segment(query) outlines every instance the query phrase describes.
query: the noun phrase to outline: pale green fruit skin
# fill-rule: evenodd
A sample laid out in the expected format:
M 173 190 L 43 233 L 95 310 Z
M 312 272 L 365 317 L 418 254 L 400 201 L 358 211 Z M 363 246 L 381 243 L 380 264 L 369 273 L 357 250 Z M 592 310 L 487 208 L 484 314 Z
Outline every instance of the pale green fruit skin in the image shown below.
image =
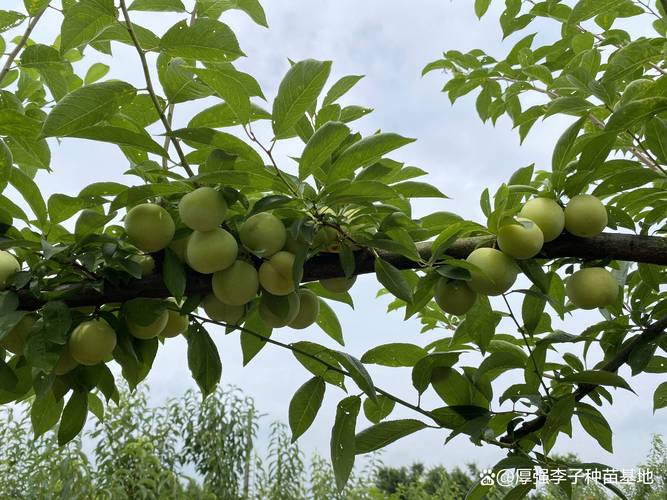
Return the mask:
M 571 234 L 581 237 L 593 237 L 599 235 L 606 227 L 608 223 L 608 214 L 606 208 L 599 199 L 591 195 L 577 195 L 571 199 L 565 209 L 565 228 Z
M 253 253 L 259 256 L 267 258 L 280 251 L 285 245 L 287 238 L 287 233 L 284 225 L 281 220 L 269 213 L 265 212 L 261 212 L 250 217 L 243 223 L 239 229 L 239 237 L 244 246 Z
M 0 347 L 1 347 L 15 354 L 22 354 L 24 350 L 28 334 L 36 320 L 35 315 L 25 315 L 18 323 L 0 342 Z
M 16 273 L 20 270 L 20 265 L 16 258 L 8 252 L 0 250 L 0 290 L 4 290 L 6 288 L 8 281 L 14 277 Z
M 148 325 L 140 325 L 126 319 L 127 328 L 131 335 L 137 338 L 145 340 L 157 337 L 163 332 L 169 320 L 169 310 L 164 310 L 153 322 Z
M 152 256 L 148 255 L 137 255 L 132 257 L 132 260 L 139 264 L 141 267 L 141 272 L 142 278 L 153 274 L 156 266 L 155 261 Z
M 587 310 L 606 307 L 614 303 L 618 296 L 619 290 L 619 286 L 616 280 L 611 273 L 602 268 L 585 268 L 576 272 L 567 280 L 565 290 L 567 296 L 576 307 Z
M 517 267 L 513 260 L 500 251 L 492 248 L 478 248 L 471 253 L 466 260 L 482 270 L 485 274 L 475 271 L 471 271 L 472 279 L 467 284 L 475 292 L 490 296 L 496 296 L 504 293 L 510 289 L 516 280 L 518 273 Z
M 52 371 L 58 376 L 63 375 L 71 371 L 80 364 L 72 357 L 69 348 L 67 344 L 60 358 Z
M 86 315 L 90 315 L 93 314 L 96 308 L 95 306 L 83 306 L 79 307 L 76 307 L 72 309 Z
M 188 227 L 194 230 L 202 232 L 210 231 L 220 226 L 226 217 L 227 209 L 227 204 L 222 194 L 210 187 L 200 187 L 194 191 L 184 195 L 179 204 L 179 215 L 183 223 Z
M 174 338 L 188 330 L 189 322 L 189 315 L 182 315 L 175 311 L 169 309 L 167 310 L 168 318 L 167 323 L 163 330 L 161 331 L 160 336 L 167 338 Z M 169 298 L 168 301 L 174 304 L 178 305 L 177 301 L 173 298 Z
M 301 289 L 297 291 L 299 299 L 299 308 L 296 317 L 290 322 L 288 326 L 295 329 L 304 329 L 310 326 L 316 322 L 320 311 L 320 305 L 318 296 L 310 290 L 306 289 Z
M 498 232 L 497 242 L 501 251 L 514 258 L 520 260 L 533 258 L 540 252 L 544 243 L 544 239 L 542 231 L 536 223 L 529 219 L 521 218 L 517 218 L 517 222 L 522 222 L 530 226 L 526 227 L 522 224 L 509 224 L 500 228 Z
M 175 240 L 172 240 L 168 247 L 171 249 L 182 262 L 186 262 L 186 250 L 189 239 L 189 236 Z
M 68 347 L 72 358 L 80 364 L 87 366 L 96 365 L 111 356 L 116 345 L 117 338 L 116 334 L 109 324 L 101 318 L 81 323 L 73 330 L 68 343 Z
M 205 232 L 194 231 L 189 238 L 186 250 L 186 260 L 189 266 L 196 271 L 203 274 L 209 274 L 226 269 L 234 263 L 238 254 L 238 244 L 232 235 L 224 229 L 218 228 L 211 231 Z
M 350 290 L 355 283 L 357 278 L 356 275 L 348 278 L 344 277 L 324 279 L 320 280 L 320 284 L 327 290 L 333 293 L 344 293 Z
M 212 279 L 212 287 L 214 295 L 222 302 L 229 305 L 242 306 L 253 300 L 257 295 L 259 291 L 259 279 L 257 270 L 252 265 L 245 261 L 237 260 L 228 269 L 214 273 Z
M 530 200 L 524 204 L 519 214 L 521 217 L 532 220 L 542 230 L 544 241 L 547 242 L 552 241 L 562 234 L 565 226 L 565 217 L 563 209 L 557 202 L 552 199 L 539 197 Z
M 445 278 L 440 278 L 436 284 L 435 295 L 435 301 L 442 310 L 447 313 L 457 315 L 462 315 L 468 312 L 476 302 L 477 297 L 477 293 L 470 289 L 464 281 L 452 281 Z
M 295 261 L 295 255 L 285 251 L 281 251 L 273 255 L 269 260 L 262 263 L 259 270 L 259 281 L 263 289 L 273 295 L 280 296 L 285 296 L 295 291 L 295 285 L 293 277 L 293 269 Z
M 204 310 L 206 314 L 211 320 L 233 325 L 238 325 L 245 314 L 245 307 L 225 304 L 219 301 L 213 294 L 209 294 L 202 301 L 201 306 Z
M 261 318 L 268 327 L 275 328 L 281 328 L 286 326 L 292 322 L 297 316 L 299 312 L 299 296 L 294 292 L 281 296 L 276 296 L 264 293 L 260 299 L 259 312 Z M 275 311 L 277 310 L 282 311 L 282 315 Z
M 125 228 L 129 241 L 139 249 L 147 253 L 153 253 L 161 250 L 168 246 L 174 236 L 175 230 L 175 224 L 169 213 L 165 209 L 158 205 L 149 203 L 145 203 L 136 206 L 129 211 L 126 216 L 124 222 Z
M 323 251 L 335 251 L 337 247 L 338 239 L 339 234 L 337 230 L 330 226 L 324 226 L 319 229 L 315 235 L 313 241 L 313 245 L 317 248 Z

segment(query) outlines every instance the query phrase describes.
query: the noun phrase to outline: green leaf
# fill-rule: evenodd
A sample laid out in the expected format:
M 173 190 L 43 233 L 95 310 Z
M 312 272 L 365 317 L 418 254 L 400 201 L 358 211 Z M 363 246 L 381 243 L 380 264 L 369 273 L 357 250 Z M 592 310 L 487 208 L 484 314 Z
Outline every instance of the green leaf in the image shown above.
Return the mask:
M 555 147 L 552 157 L 552 171 L 557 172 L 562 171 L 564 168 L 573 157 L 572 149 L 574 145 L 579 132 L 588 118 L 583 117 L 566 129 L 566 130 L 559 139 Z
M 174 136 L 183 140 L 204 145 L 212 146 L 225 152 L 232 155 L 238 156 L 251 162 L 256 165 L 264 165 L 261 156 L 250 146 L 234 135 L 206 128 L 187 128 L 173 131 Z
M 556 114 L 565 114 L 577 116 L 587 115 L 594 106 L 594 105 L 582 97 L 574 96 L 569 96 L 565 97 L 560 97 L 555 99 L 550 102 L 544 115 L 546 117 Z
M 344 124 L 340 122 L 328 122 L 314 132 L 307 143 L 299 162 L 299 178 L 303 180 L 312 174 L 329 160 L 331 156 L 345 140 L 350 135 L 350 129 Z
M 23 3 L 27 11 L 32 17 L 41 12 L 47 7 L 51 0 L 23 0 Z
M 580 0 L 573 9 L 568 20 L 568 24 L 573 24 L 590 19 L 606 12 L 610 12 L 614 10 L 614 8 L 626 2 L 626 0 L 605 0 L 603 3 L 598 0 Z
M 87 417 L 88 400 L 86 392 L 78 391 L 74 391 L 63 410 L 57 437 L 59 446 L 62 446 L 69 442 L 77 436 L 83 428 Z
M 128 9 L 130 10 L 164 12 L 185 12 L 186 10 L 181 0 L 134 0 Z
M 181 58 L 172 58 L 162 53 L 158 58 L 157 63 L 158 76 L 166 96 L 171 103 L 179 103 L 204 98 L 209 96 L 213 93 L 212 89 L 199 80 L 194 78 L 194 74 L 190 63 Z
M 573 395 L 568 395 L 556 401 L 547 414 L 545 425 L 540 432 L 542 443 L 546 453 L 548 453 L 554 445 L 557 435 L 561 429 L 570 423 L 573 414 L 575 401 Z
M 205 83 L 214 90 L 216 94 L 222 98 L 231 109 L 236 116 L 239 122 L 245 124 L 249 122 L 251 114 L 250 95 L 238 74 L 242 73 L 230 70 L 224 70 L 219 68 L 215 70 L 201 69 L 195 69 L 194 72 Z
M 651 97 L 633 101 L 623 106 L 614 112 L 609 119 L 605 127 L 606 131 L 617 132 L 632 129 L 634 125 L 641 121 L 667 110 L 667 98 L 663 97 Z
M 240 10 L 246 13 L 253 21 L 262 26 L 268 27 L 265 13 L 258 0 L 196 0 L 196 11 L 198 16 L 205 16 L 217 19 L 223 12 L 232 9 Z
M 109 118 L 118 111 L 120 106 L 131 101 L 136 94 L 136 89 L 127 83 L 119 81 L 107 81 L 93 84 L 79 88 L 68 94 L 56 104 L 47 117 L 42 130 L 42 136 L 47 137 L 72 135 Z
M 160 51 L 173 57 L 180 57 L 199 60 L 205 62 L 229 62 L 245 55 L 240 48 L 236 37 L 232 30 L 225 24 L 219 21 L 207 18 L 198 18 L 189 26 L 185 20 L 179 22 L 167 31 L 162 38 L 160 44 Z
M 2 359 L 0 359 L 0 391 L 4 391 L 13 392 L 16 388 L 19 380 L 16 374 L 8 364 Z M 4 335 L 0 335 L 0 338 L 4 337 Z
M 664 120 L 656 117 L 650 120 L 646 125 L 646 143 L 651 151 L 655 154 L 659 161 L 664 164 L 667 163 L 667 125 Z
M 41 225 L 45 225 L 47 218 L 47 208 L 41 193 L 40 189 L 34 181 L 20 169 L 13 167 L 11 171 L 11 175 L 9 179 L 10 184 L 17 190 L 28 204 Z
M 185 292 L 186 284 L 186 275 L 183 263 L 170 248 L 165 249 L 163 267 L 163 277 L 165 285 L 173 297 L 180 301 L 182 299 Z
M 358 396 L 350 396 L 340 401 L 337 407 L 335 422 L 332 431 L 330 443 L 331 461 L 334 473 L 336 484 L 339 491 L 343 490 L 347 482 L 354 465 L 355 457 L 355 430 L 357 417 L 360 409 L 361 401 Z
M 498 313 L 492 310 L 490 303 L 487 297 L 479 295 L 473 307 L 468 312 L 464 320 L 457 328 L 454 337 L 457 341 L 460 337 L 462 341 L 472 340 L 481 350 L 484 354 L 495 334 L 496 328 L 500 322 L 502 316 Z
M 280 84 L 273 106 L 273 130 L 276 137 L 285 136 L 297 123 L 308 109 L 315 103 L 323 88 L 329 76 L 331 68 L 331 61 L 318 61 L 309 59 L 294 64 L 287 73 Z
M 379 282 L 392 294 L 406 302 L 411 303 L 413 299 L 413 293 L 410 285 L 401 271 L 388 262 L 378 257 L 375 260 L 375 273 Z
M 35 138 L 39 135 L 40 122 L 15 110 L 7 109 L 0 109 L 0 135 L 17 136 L 17 138 L 6 138 L 11 147 L 10 139 L 18 141 Z
M 368 398 L 364 400 L 363 408 L 366 418 L 373 423 L 378 423 L 389 415 L 393 410 L 395 406 L 395 401 L 386 396 L 382 395 L 378 395 L 377 402 L 374 402 L 372 399 Z
M 205 397 L 212 393 L 220 380 L 222 372 L 222 367 L 221 362 L 217 348 L 207 331 L 199 325 L 193 325 L 189 327 L 187 336 L 188 348 L 187 356 L 188 360 L 188 365 L 193 376 L 204 396 Z
M 338 343 L 343 346 L 345 345 L 343 335 L 342 328 L 336 315 L 332 308 L 323 300 L 319 297 L 320 311 L 317 320 L 318 326 L 330 337 Z
M 343 77 L 336 82 L 330 89 L 323 100 L 322 107 L 325 107 L 335 102 L 357 84 L 365 76 L 361 75 L 349 75 Z
M 113 0 L 81 0 L 67 9 L 61 27 L 61 34 L 60 49 L 63 54 L 74 48 L 87 44 L 95 38 L 116 21 L 118 13 Z
M 63 407 L 63 399 L 56 399 L 52 391 L 47 391 L 41 396 L 36 398 L 33 403 L 30 412 L 31 421 L 35 438 L 39 437 L 55 426 L 60 418 Z
M 372 452 L 385 447 L 390 444 L 404 437 L 414 433 L 427 427 L 426 423 L 413 419 L 405 419 L 378 423 L 362 431 L 355 436 L 355 446 L 356 454 L 363 454 Z
M 341 351 L 332 351 L 330 353 L 348 372 L 350 376 L 360 389 L 366 393 L 373 401 L 377 401 L 377 396 L 375 388 L 369 373 L 361 362 L 354 357 Z
M 667 382 L 662 382 L 657 388 L 654 393 L 653 398 L 654 407 L 653 408 L 654 413 L 659 409 L 667 407 Z
M 0 33 L 6 31 L 15 27 L 19 25 L 26 19 L 25 15 L 19 12 L 15 11 L 8 11 L 2 10 L 0 13 Z
M 343 180 L 336 183 L 322 193 L 324 195 L 324 200 L 329 206 L 344 205 L 350 203 L 363 204 L 371 204 L 377 201 L 388 201 L 396 198 L 398 193 L 384 183 L 377 181 L 353 181 Z
M 329 179 L 334 180 L 349 176 L 357 169 L 375 162 L 380 159 L 386 154 L 415 141 L 416 139 L 406 138 L 394 133 L 380 133 L 365 138 L 357 142 L 342 152 L 332 166 L 329 172 Z
M 105 76 L 108 72 L 110 68 L 108 65 L 99 62 L 93 64 L 88 70 L 85 76 L 84 81 L 84 85 L 89 85 L 99 80 Z
M 289 423 L 292 434 L 292 442 L 295 442 L 312 424 L 321 406 L 325 393 L 326 385 L 323 379 L 319 377 L 313 377 L 299 388 L 295 393 L 291 400 L 289 407 Z
M 458 362 L 461 353 L 432 353 L 418 361 L 414 366 L 412 373 L 412 384 L 420 395 L 424 393 L 431 382 L 433 369 L 443 367 L 450 368 Z
M 221 103 L 213 106 L 202 111 L 193 117 L 188 124 L 188 128 L 219 128 L 235 126 L 241 124 L 236 114 L 227 103 Z M 249 122 L 260 120 L 267 120 L 271 119 L 271 114 L 259 106 L 251 102 L 250 105 L 250 113 Z
M 361 362 L 367 364 L 375 364 L 392 367 L 412 367 L 421 359 L 428 355 L 427 351 L 420 347 L 412 344 L 402 343 L 392 343 L 378 346 L 371 349 L 362 356 Z
M 241 345 L 243 357 L 243 366 L 247 365 L 260 351 L 267 343 L 265 338 L 270 338 L 273 330 L 265 324 L 261 319 L 256 308 L 249 315 L 245 323 L 245 328 L 257 335 L 253 335 L 246 331 L 241 331 Z M 315 373 L 317 376 L 321 373 Z
M 98 125 L 88 128 L 82 129 L 66 135 L 69 137 L 79 138 L 101 142 L 106 142 L 122 146 L 135 148 L 164 157 L 168 157 L 169 155 L 160 144 L 155 141 L 146 133 L 142 133 L 134 132 L 124 128 L 112 126 Z
M 491 0 L 475 0 L 474 9 L 475 7 L 475 13 L 480 20 L 488 10 L 489 7 L 491 3 Z
M 566 382 L 580 384 L 587 384 L 609 386 L 623 388 L 632 391 L 631 387 L 629 385 L 623 378 L 616 374 L 608 371 L 600 370 L 587 370 L 567 375 L 560 379 L 561 382 Z
M 12 153 L 6 142 L 0 139 L 0 192 L 2 192 L 6 186 L 10 177 L 12 168 L 14 161 Z
M 586 432 L 591 436 L 597 440 L 601 447 L 610 453 L 613 453 L 613 446 L 612 441 L 613 433 L 605 417 L 594 407 L 585 403 L 578 402 L 576 412 L 580 423 Z

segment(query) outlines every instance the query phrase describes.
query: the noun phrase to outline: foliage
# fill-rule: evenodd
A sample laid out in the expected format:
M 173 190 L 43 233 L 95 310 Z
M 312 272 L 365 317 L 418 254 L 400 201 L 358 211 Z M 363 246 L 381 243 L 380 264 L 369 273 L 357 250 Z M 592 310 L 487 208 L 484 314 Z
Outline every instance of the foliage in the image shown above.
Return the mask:
M 221 20 L 229 9 L 241 10 L 262 27 L 269 25 L 260 3 L 195 0 L 191 13 L 181 1 L 64 0 L 47 13 L 59 16 L 60 37 L 40 44 L 30 38 L 51 2 L 39 0 L 0 12 L 0 45 L 12 45 L 0 76 L 0 188 L 0 247 L 13 253 L 3 253 L 0 334 L 0 403 L 29 401 L 36 436 L 58 427 L 57 442 L 63 446 L 82 431 L 90 412 L 101 419 L 105 401 L 119 400 L 114 376 L 104 361 L 91 366 L 70 348 L 72 332 L 100 318 L 111 327 L 104 334 L 126 381 L 133 389 L 146 377 L 159 350 L 166 312 L 189 315 L 187 363 L 204 396 L 215 394 L 223 364 L 206 326 L 215 325 L 238 331 L 246 365 L 268 344 L 290 351 L 313 378 L 295 394 L 289 409 L 293 436 L 302 435 L 315 420 L 322 400 L 349 380 L 360 389 L 341 398 L 332 431 L 331 454 L 335 484 L 344 491 L 358 454 L 369 453 L 430 426 L 476 443 L 504 448 L 515 464 L 554 466 L 549 454 L 561 432 L 571 436 L 574 420 L 606 450 L 613 450 L 612 431 L 604 415 L 615 389 L 632 390 L 619 368 L 628 363 L 633 373 L 664 374 L 667 322 L 665 220 L 667 216 L 667 78 L 664 60 L 667 24 L 664 2 L 633 0 L 548 0 L 536 2 L 476 0 L 473 7 L 480 18 L 498 3 L 503 37 L 520 37 L 506 55 L 449 50 L 423 70 L 446 72 L 445 91 L 452 102 L 477 90 L 476 109 L 483 121 L 509 118 L 523 140 L 539 120 L 556 115 L 574 117 L 555 145 L 552 165 L 518 168 L 494 193 L 486 187 L 480 201 L 486 225 L 440 211 L 418 218 L 409 203 L 416 198 L 447 198 L 436 186 L 417 180 L 427 172 L 391 159 L 390 154 L 414 140 L 388 131 L 363 136 L 354 123 L 371 112 L 363 106 L 341 104 L 343 97 L 361 78 L 349 75 L 330 84 L 332 61 L 292 61 L 270 106 L 256 78 L 234 67 L 244 52 L 231 27 Z M 393 301 L 388 309 L 419 317 L 424 333 L 435 332 L 438 338 L 425 346 L 407 343 L 378 346 L 361 357 L 301 340 L 288 345 L 271 338 L 274 327 L 291 324 L 299 310 L 298 283 L 372 272 Z M 479 246 L 493 246 L 500 228 L 514 224 L 524 201 L 538 194 L 562 205 L 584 192 L 604 201 L 610 228 L 628 235 L 560 236 L 531 259 L 514 262 L 503 253 L 483 249 L 496 263 L 484 270 L 484 260 L 463 260 Z M 94 432 L 113 436 L 98 453 L 114 461 L 98 465 L 124 494 L 136 496 L 175 487 L 176 442 L 158 432 L 162 423 L 112 419 Z M 96 182 L 77 193 L 57 193 L 44 200 L 38 181 L 52 167 L 49 147 L 57 139 L 115 143 L 128 162 L 126 182 Z M 217 496 L 223 483 L 231 496 L 247 490 L 248 446 L 254 431 L 246 414 L 246 431 L 229 434 L 221 421 L 213 440 L 200 420 L 191 422 L 184 453 Z M 236 318 L 219 320 L 197 313 L 203 296 L 211 292 L 211 278 L 194 272 L 187 263 L 197 240 L 210 242 L 197 250 L 210 271 L 237 257 L 259 268 L 263 292 L 238 308 Z M 601 321 L 576 334 L 553 327 L 552 318 L 563 319 L 576 308 L 566 297 L 566 280 L 579 267 L 610 267 L 620 287 L 600 304 Z M 199 187 L 214 187 L 225 202 L 223 226 L 192 238 L 180 252 L 178 245 L 193 232 L 179 215 L 179 200 Z M 431 390 L 445 405 L 427 410 L 374 384 L 371 365 L 411 368 L 416 397 Z M 78 63 L 92 53 L 111 54 L 118 43 L 134 47 L 145 87 L 105 78 L 108 68 L 96 61 L 81 75 Z M 272 240 L 286 243 L 278 258 L 237 240 L 244 222 L 260 212 L 269 212 L 280 220 Z M 276 427 L 281 466 L 264 468 L 264 483 L 300 496 L 302 486 L 283 466 L 299 471 L 303 460 Z M 480 294 L 466 314 L 448 315 L 432 299 L 440 280 L 454 280 Z M 327 300 L 352 303 L 349 295 L 314 283 L 306 285 L 321 297 L 317 325 L 343 346 L 343 331 Z M 133 11 L 174 11 L 180 20 L 159 35 L 132 21 Z M 117 223 L 130 210 L 144 203 L 162 225 L 132 230 Z M 207 97 L 216 102 L 190 118 L 187 128 L 172 129 L 176 105 Z M 279 158 L 275 146 L 289 140 L 302 146 L 299 158 Z M 136 260 L 142 249 L 151 252 L 157 271 L 151 277 Z M 221 444 L 243 451 L 220 463 L 211 457 Z M 667 406 L 667 387 L 663 382 L 654 393 L 655 412 Z M 498 376 L 517 369 L 523 382 L 502 388 Z M 396 404 L 413 410 L 415 418 L 389 419 Z M 519 267 L 531 285 L 510 291 Z M 475 366 L 462 366 L 458 357 L 469 352 L 481 356 Z M 138 329 L 161 323 L 153 338 L 139 338 Z M 512 310 L 509 292 L 523 297 L 520 316 Z M 204 404 L 203 413 L 210 424 L 222 410 Z M 246 405 L 223 410 L 243 422 Z M 361 411 L 374 425 L 358 432 Z M 477 482 L 468 494 L 475 499 L 487 488 Z M 69 355 L 83 364 L 65 371 Z M 544 40 L 529 32 L 548 26 Z M 266 484 L 262 491 L 270 498 L 279 494 Z M 25 32 L 15 39 L 8 35 L 15 27 Z M 105 361 L 110 350 L 93 358 Z M 14 255 L 23 267 L 16 273 Z M 148 474 L 136 477 L 135 466 Z

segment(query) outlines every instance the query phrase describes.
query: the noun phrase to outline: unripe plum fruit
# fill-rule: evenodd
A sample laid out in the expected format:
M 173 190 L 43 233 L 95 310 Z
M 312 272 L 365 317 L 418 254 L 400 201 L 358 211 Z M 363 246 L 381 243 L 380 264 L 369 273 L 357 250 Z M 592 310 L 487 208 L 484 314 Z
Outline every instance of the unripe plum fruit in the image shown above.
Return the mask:
M 7 284 L 16 274 L 20 269 L 20 264 L 14 256 L 8 252 L 0 250 L 0 290 L 4 290 L 7 286 Z
M 214 229 L 220 227 L 225 218 L 227 211 L 227 204 L 221 193 L 211 187 L 201 187 L 183 196 L 179 204 L 179 214 L 182 222 L 188 227 L 196 231 L 206 232 Z
M 125 228 L 129 241 L 138 248 L 147 253 L 152 253 L 164 249 L 171 241 L 175 232 L 175 225 L 173 220 L 169 213 L 159 205 L 150 203 L 145 203 L 136 206 L 129 210 L 124 221 Z
M 583 237 L 591 237 L 599 235 L 605 228 L 608 223 L 608 216 L 607 209 L 597 197 L 590 195 L 577 195 L 570 200 L 565 209 L 565 227 L 568 232 L 576 236 Z
M 280 296 L 272 295 L 268 293 L 263 293 L 260 300 L 259 311 L 260 316 L 266 325 L 272 328 L 281 328 L 286 326 L 292 322 L 297 316 L 299 312 L 299 297 L 295 291 L 286 295 Z
M 544 239 L 542 231 L 536 223 L 529 219 L 523 218 L 517 218 L 518 224 L 510 224 L 502 226 L 498 232 L 497 242 L 501 251 L 516 259 L 528 259 L 532 258 L 540 252 L 544 243 Z
M 35 315 L 25 315 L 14 327 L 0 342 L 0 347 L 1 347 L 15 354 L 23 354 L 23 353 L 28 335 L 32 327 L 36 321 Z
M 251 301 L 256 297 L 259 290 L 259 280 L 258 273 L 254 266 L 247 262 L 240 260 L 236 260 L 231 266 L 224 270 L 214 273 L 212 279 L 212 287 L 214 295 L 222 302 L 230 305 L 241 306 Z
M 323 251 L 335 251 L 337 247 L 338 239 L 339 234 L 337 230 L 330 226 L 323 226 L 317 231 L 313 240 L 314 247 Z
M 241 320 L 245 314 L 245 306 L 237 306 L 221 303 L 213 294 L 209 294 L 202 301 L 201 306 L 204 310 L 206 314 L 211 320 L 221 322 L 232 325 L 240 324 Z
M 272 256 L 270 259 L 262 263 L 259 270 L 259 281 L 263 289 L 276 296 L 283 296 L 291 293 L 295 291 L 295 285 L 293 277 L 293 272 L 295 261 L 295 255 L 285 251 L 280 251 Z
M 290 327 L 296 329 L 304 329 L 310 326 L 316 322 L 319 314 L 320 308 L 319 298 L 315 293 L 308 289 L 301 289 L 296 292 L 299 298 L 299 307 L 297 315 L 289 324 Z
M 554 200 L 549 198 L 539 197 L 530 200 L 524 204 L 519 214 L 520 216 L 533 221 L 541 229 L 545 242 L 551 241 L 557 238 L 562 233 L 565 226 L 565 216 L 562 207 Z
M 221 228 L 217 228 L 211 231 L 205 232 L 194 231 L 189 238 L 186 250 L 186 260 L 189 266 L 196 271 L 203 274 L 209 274 L 226 269 L 234 263 L 238 254 L 238 245 L 232 234 Z
M 180 314 L 178 311 L 167 309 L 168 318 L 167 323 L 163 330 L 161 331 L 160 336 L 167 338 L 174 338 L 188 330 L 189 322 L 189 316 Z M 166 301 L 179 306 L 178 302 L 174 298 L 170 298 Z
M 565 290 L 568 298 L 576 307 L 588 310 L 598 308 L 603 308 L 613 304 L 617 299 L 619 291 L 619 287 L 618 283 L 612 274 L 605 269 L 594 267 L 592 268 L 584 268 L 576 272 L 567 279 Z
M 53 371 L 57 376 L 63 375 L 71 371 L 79 365 L 79 364 L 72 356 L 70 352 L 69 346 L 70 345 L 66 344 L 62 354 L 54 368 Z
M 141 269 L 141 276 L 144 277 L 151 275 L 154 271 L 156 266 L 155 261 L 152 256 L 148 255 L 136 255 L 131 257 L 133 261 L 140 265 Z
M 139 339 L 151 339 L 159 336 L 164 330 L 169 320 L 169 311 L 165 309 L 148 325 L 141 325 L 126 318 L 126 324 L 131 335 Z
M 90 366 L 98 364 L 111 356 L 116 345 L 117 338 L 115 332 L 107 322 L 102 319 L 94 319 L 80 324 L 73 330 L 68 343 L 69 352 L 74 360 L 83 365 Z
M 287 237 L 287 233 L 284 225 L 280 219 L 267 212 L 261 212 L 248 218 L 239 228 L 239 236 L 241 241 L 246 248 L 253 253 L 259 256 L 267 258 L 280 251 L 285 245 Z
M 355 274 L 354 276 L 347 277 L 329 278 L 320 280 L 320 284 L 327 290 L 333 293 L 344 293 L 350 290 L 355 283 L 357 278 Z
M 478 248 L 471 253 L 466 260 L 481 270 L 479 271 L 471 271 L 471 279 L 467 284 L 474 291 L 485 295 L 494 296 L 501 295 L 510 289 L 516 280 L 518 274 L 518 270 L 516 265 L 512 259 L 500 251 L 492 248 Z
M 443 277 L 438 280 L 435 291 L 435 301 L 442 310 L 447 313 L 457 315 L 462 315 L 468 312 L 472 307 L 476 301 L 477 297 L 477 293 L 470 289 L 465 281 L 455 280 L 450 280 Z

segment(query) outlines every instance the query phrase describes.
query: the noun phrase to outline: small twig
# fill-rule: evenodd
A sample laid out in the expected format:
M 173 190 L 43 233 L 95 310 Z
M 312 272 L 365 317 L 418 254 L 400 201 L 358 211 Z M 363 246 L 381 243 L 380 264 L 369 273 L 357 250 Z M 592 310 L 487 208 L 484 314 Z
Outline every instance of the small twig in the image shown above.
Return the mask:
M 173 103 L 170 103 L 167 108 L 168 113 L 167 116 L 168 123 L 171 125 L 173 123 L 174 105 Z M 171 141 L 170 135 L 166 135 L 163 145 L 164 150 L 167 152 Z M 168 170 L 169 157 L 162 157 L 162 166 L 163 170 Z
M 46 7 L 33 17 L 30 21 L 24 33 L 13 50 L 9 53 L 8 58 L 0 72 L 0 82 L 2 82 L 10 70 L 16 58 L 28 41 L 30 36 L 36 25 L 46 10 Z
M 173 135 L 173 131 L 169 122 L 161 106 L 154 89 L 147 60 L 144 52 L 134 30 L 126 4 L 126 0 L 120 0 L 120 5 L 126 25 L 127 31 L 139 55 L 148 91 L 152 101 L 168 136 L 172 136 L 172 143 L 180 159 L 181 165 L 191 178 L 195 175 L 188 162 L 179 141 Z

